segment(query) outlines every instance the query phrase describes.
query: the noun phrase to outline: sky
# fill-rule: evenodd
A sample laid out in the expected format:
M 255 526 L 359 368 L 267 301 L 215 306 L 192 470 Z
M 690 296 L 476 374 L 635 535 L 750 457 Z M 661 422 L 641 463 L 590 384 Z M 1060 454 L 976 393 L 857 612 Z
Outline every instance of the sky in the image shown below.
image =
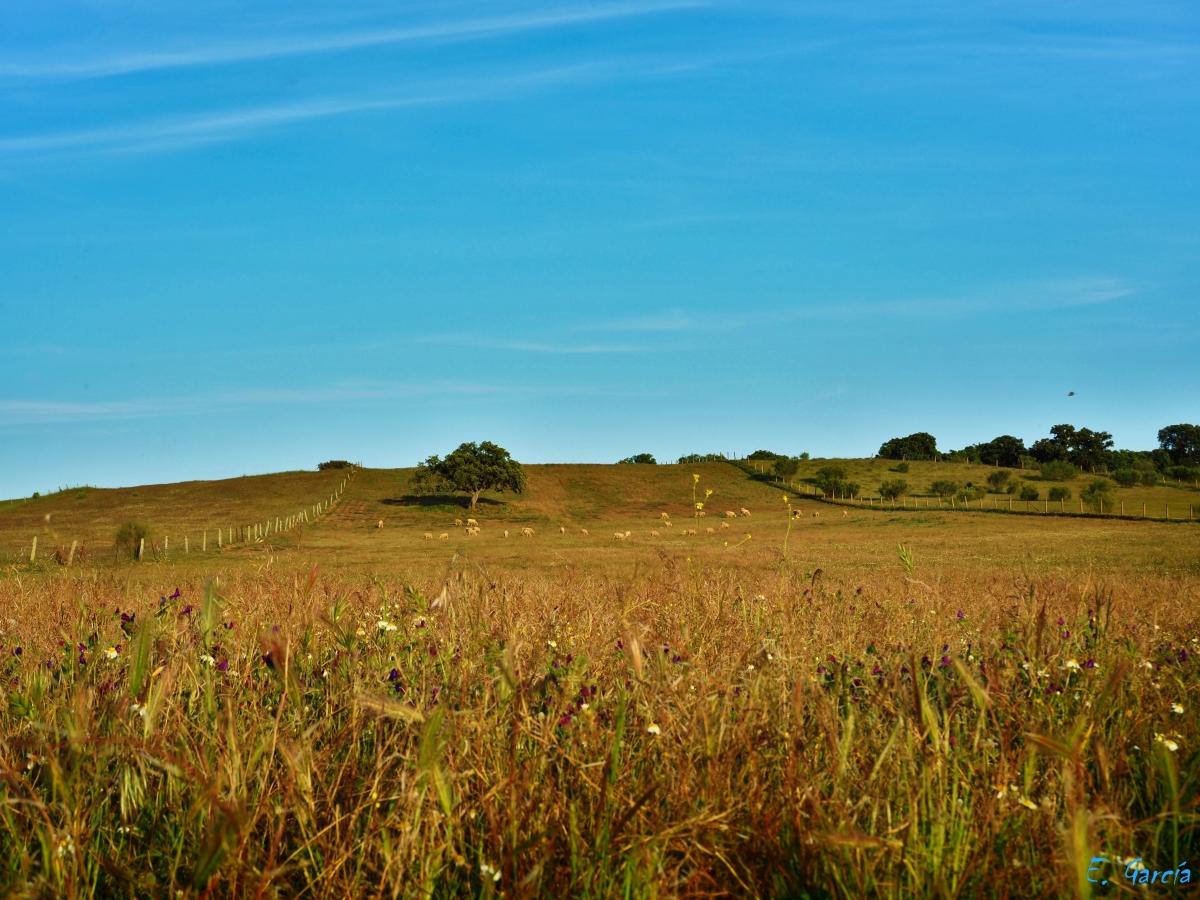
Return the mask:
M 863 457 L 893 436 L 929 430 L 944 450 L 1010 433 L 1032 442 L 1060 422 L 1112 432 L 1118 447 L 1152 449 L 1161 426 L 1200 420 L 1200 5 L 1190 2 L 722 2 L 718 0 L 217 2 L 0 0 L 0 435 L 0 497 L 80 485 L 117 486 L 310 468 L 329 458 L 403 467 L 467 441 L 495 440 L 523 462 L 609 462 L 644 451 L 666 462 L 686 453 L 770 451 Z

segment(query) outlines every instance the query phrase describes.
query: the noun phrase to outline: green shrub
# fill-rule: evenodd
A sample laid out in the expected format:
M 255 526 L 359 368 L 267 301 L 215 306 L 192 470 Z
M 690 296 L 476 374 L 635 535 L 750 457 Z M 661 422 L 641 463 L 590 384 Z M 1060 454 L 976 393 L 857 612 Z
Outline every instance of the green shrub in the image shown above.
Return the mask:
M 1120 487 L 1128 488 L 1137 485 L 1141 480 L 1141 476 L 1139 472 L 1133 469 L 1120 469 L 1113 473 L 1113 478 Z
M 1161 482 L 1161 477 L 1157 471 L 1149 470 L 1141 472 L 1141 480 L 1143 485 L 1152 487 L 1157 485 Z
M 641 464 L 656 465 L 657 461 L 653 455 L 649 453 L 639 453 L 627 458 L 619 460 L 618 464 Z
M 998 493 L 1003 492 L 1011 477 L 1011 473 L 1007 470 L 998 470 L 991 473 L 987 476 L 987 481 L 993 492 Z
M 350 462 L 343 460 L 330 460 L 318 464 L 318 470 L 323 471 L 348 468 L 352 465 Z
M 1056 486 L 1049 489 L 1048 500 L 1055 502 L 1063 501 L 1071 499 L 1072 495 L 1071 489 L 1061 486 Z
M 901 462 L 891 469 L 891 471 L 899 473 L 906 474 L 910 471 L 910 467 L 908 462 Z
M 143 540 L 150 542 L 152 535 L 151 528 L 144 523 L 129 521 L 121 525 L 116 534 L 115 540 L 118 554 L 137 559 L 139 549 Z
M 841 497 L 858 495 L 860 489 L 859 483 L 847 480 L 845 467 L 832 465 L 823 467 L 816 473 L 815 483 L 819 489 L 827 495 Z
M 906 480 L 900 479 L 884 481 L 880 486 L 879 493 L 882 498 L 888 500 L 894 500 L 907 494 L 909 486 Z
M 1072 480 L 1079 474 L 1075 466 L 1068 462 L 1061 460 L 1053 460 L 1043 464 L 1041 468 L 1041 476 L 1043 481 L 1055 481 L 1060 482 Z
M 1027 484 L 1022 486 L 1020 490 L 1019 499 L 1025 501 L 1035 501 L 1039 499 L 1040 493 L 1038 488 L 1030 484 Z
M 961 502 L 973 502 L 982 499 L 987 493 L 986 489 L 968 483 L 965 487 L 958 492 L 957 496 L 957 500 Z
M 941 479 L 933 482 L 929 487 L 930 492 L 942 498 L 946 498 L 955 495 L 958 491 L 959 487 L 956 482 L 949 480 Z
M 1111 507 L 1113 483 L 1103 478 L 1095 478 L 1088 487 L 1081 491 L 1080 497 L 1086 503 L 1100 509 L 1103 503 L 1108 503 Z

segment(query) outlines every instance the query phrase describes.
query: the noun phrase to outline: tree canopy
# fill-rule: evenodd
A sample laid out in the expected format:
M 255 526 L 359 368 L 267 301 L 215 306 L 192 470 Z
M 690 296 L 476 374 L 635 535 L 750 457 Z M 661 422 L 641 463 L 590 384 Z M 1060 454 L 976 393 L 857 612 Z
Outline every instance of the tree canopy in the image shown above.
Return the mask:
M 1200 426 L 1188 424 L 1170 425 L 1158 431 L 1159 446 L 1170 455 L 1171 462 L 1176 465 L 1191 465 L 1200 464 Z
M 1009 468 L 1017 468 L 1020 464 L 1020 457 L 1026 453 L 1026 448 L 1023 440 L 1010 435 L 1001 435 L 986 443 L 982 443 L 977 446 L 979 462 L 989 465 L 997 465 Z
M 770 461 L 787 458 L 785 454 L 781 454 L 766 450 L 759 449 L 751 453 L 746 457 L 748 460 L 761 461 Z
M 526 474 L 521 464 L 512 458 L 507 450 L 489 441 L 478 443 L 464 443 L 442 460 L 435 454 L 418 465 L 414 483 L 418 490 L 428 493 L 447 491 L 469 494 L 471 508 L 475 507 L 481 493 L 487 490 L 523 492 L 526 485 Z
M 657 461 L 653 455 L 649 453 L 641 453 L 619 460 L 618 464 L 643 464 L 656 465 Z
M 1106 465 L 1113 443 L 1111 433 L 1084 428 L 1078 429 L 1068 424 L 1060 424 L 1051 428 L 1051 437 L 1038 440 L 1031 448 L 1032 455 L 1041 463 L 1064 460 L 1084 469 L 1093 469 Z
M 890 459 L 921 460 L 934 460 L 937 455 L 936 439 L 933 435 L 923 432 L 918 432 L 905 437 L 894 438 L 884 443 L 881 447 L 878 455 L 883 458 Z

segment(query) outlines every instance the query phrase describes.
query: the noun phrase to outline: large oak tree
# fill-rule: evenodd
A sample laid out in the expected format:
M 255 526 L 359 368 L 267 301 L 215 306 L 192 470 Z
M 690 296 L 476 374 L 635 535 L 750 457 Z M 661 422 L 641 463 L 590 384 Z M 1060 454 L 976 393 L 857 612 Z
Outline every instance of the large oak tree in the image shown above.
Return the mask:
M 486 490 L 523 492 L 526 485 L 526 475 L 520 463 L 512 458 L 507 450 L 489 441 L 464 443 L 443 459 L 434 454 L 418 465 L 414 481 L 415 488 L 422 493 L 434 493 L 445 491 L 465 493 L 469 495 L 471 508 L 475 508 L 480 494 Z

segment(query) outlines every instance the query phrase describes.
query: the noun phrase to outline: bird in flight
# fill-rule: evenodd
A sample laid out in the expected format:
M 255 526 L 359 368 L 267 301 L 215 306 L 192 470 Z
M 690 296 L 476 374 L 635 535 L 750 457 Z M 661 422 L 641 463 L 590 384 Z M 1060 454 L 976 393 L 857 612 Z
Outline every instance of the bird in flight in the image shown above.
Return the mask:
M 1074 391 L 1070 391 L 1068 395 L 1073 397 L 1075 394 L 1075 392 Z

